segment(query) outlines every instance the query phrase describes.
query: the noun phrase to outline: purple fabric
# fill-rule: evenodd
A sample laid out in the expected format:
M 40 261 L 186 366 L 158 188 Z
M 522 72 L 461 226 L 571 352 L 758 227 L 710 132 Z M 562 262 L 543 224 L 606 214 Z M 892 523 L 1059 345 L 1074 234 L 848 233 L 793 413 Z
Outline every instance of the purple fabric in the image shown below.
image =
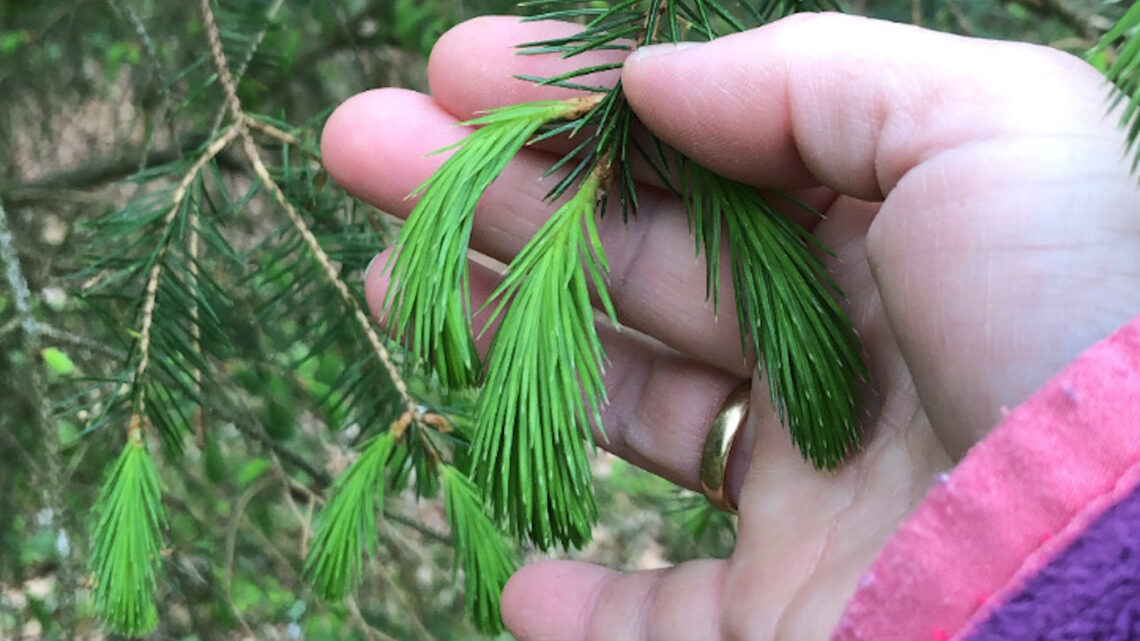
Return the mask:
M 985 621 L 978 624 L 965 639 L 972 641 L 1140 641 L 1140 488 L 1136 488 L 1090 524 L 1084 533 L 1032 578 Z

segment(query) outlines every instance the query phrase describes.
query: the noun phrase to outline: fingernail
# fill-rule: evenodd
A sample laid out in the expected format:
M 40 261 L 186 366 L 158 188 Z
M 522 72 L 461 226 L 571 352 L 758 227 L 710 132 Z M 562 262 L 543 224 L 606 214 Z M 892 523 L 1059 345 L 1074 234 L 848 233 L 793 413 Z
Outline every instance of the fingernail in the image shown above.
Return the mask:
M 628 57 L 627 62 L 636 62 L 647 58 L 660 56 L 678 52 L 698 46 L 705 43 L 699 42 L 680 42 L 678 43 L 669 43 L 644 46 L 636 50 Z
M 378 266 L 378 262 L 382 254 L 378 254 L 371 259 L 371 260 L 364 271 L 364 279 L 369 280 L 373 269 Z

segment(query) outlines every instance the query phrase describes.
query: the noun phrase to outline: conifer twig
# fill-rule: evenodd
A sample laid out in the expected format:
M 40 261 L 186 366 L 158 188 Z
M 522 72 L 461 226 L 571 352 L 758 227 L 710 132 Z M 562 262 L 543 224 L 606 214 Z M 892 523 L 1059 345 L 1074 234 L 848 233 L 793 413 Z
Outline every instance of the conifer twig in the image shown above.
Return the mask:
M 140 385 L 150 362 L 150 349 L 154 317 L 161 274 L 163 267 L 163 259 L 169 246 L 169 240 L 157 250 L 147 281 L 141 313 L 141 325 L 139 333 L 139 361 L 135 369 L 134 380 L 136 385 Z M 239 135 L 241 128 L 235 125 L 213 141 L 192 165 L 180 182 L 173 195 L 173 204 L 162 220 L 162 227 L 167 228 L 174 222 L 193 183 L 206 164 L 221 152 Z M 141 392 L 135 413 L 140 416 L 145 415 L 145 397 Z
M 248 116 L 244 119 L 251 129 L 255 129 L 286 145 L 294 146 L 319 163 L 321 158 L 303 145 L 301 145 L 299 139 L 294 135 L 262 120 Z
M 41 335 L 50 339 L 71 345 L 90 352 L 102 354 L 118 361 L 123 360 L 126 356 L 124 352 L 113 347 L 78 334 L 64 330 L 42 322 L 37 322 L 39 331 Z
M 189 286 L 197 288 L 199 284 L 199 270 L 198 261 L 200 249 L 200 237 L 195 225 L 199 218 L 198 213 L 191 213 L 190 222 L 187 228 L 188 240 L 188 254 L 190 259 L 188 263 Z M 190 321 L 190 339 L 192 347 L 197 351 L 201 353 L 201 328 L 199 324 L 200 310 L 200 302 L 196 296 L 190 303 L 189 307 Z M 205 415 L 203 409 L 199 404 L 193 408 L 192 420 L 194 432 L 199 448 L 204 448 L 205 442 Z M 190 369 L 191 379 L 191 384 L 196 393 L 201 393 L 201 370 L 195 365 Z
M 283 5 L 283 0 L 275 0 L 266 13 L 266 24 L 254 37 L 245 57 L 239 65 L 235 74 L 236 78 L 233 82 L 234 86 L 244 75 L 248 67 L 261 44 L 267 32 L 270 23 Z M 224 120 L 227 109 L 230 106 L 228 102 L 227 105 L 222 107 L 216 115 L 211 131 L 215 132 L 219 130 Z
M 230 521 L 227 526 L 224 539 L 225 557 L 222 586 L 226 602 L 235 617 L 247 635 L 252 638 L 257 638 L 233 601 L 233 572 L 236 553 L 236 546 L 237 532 L 250 502 L 270 484 L 270 479 L 263 478 L 258 482 L 253 484 L 240 494 L 235 500 L 231 499 Z
M 65 637 L 75 636 L 74 603 L 77 572 L 69 548 L 70 537 L 65 524 L 65 508 L 62 498 L 63 475 L 61 471 L 59 435 L 53 420 L 42 371 L 38 360 L 41 348 L 40 324 L 35 318 L 31 293 L 21 268 L 8 218 L 2 202 L 0 202 L 0 263 L 4 264 L 6 280 L 11 291 L 16 314 L 21 326 L 25 351 L 29 360 L 28 372 L 31 398 L 37 429 L 45 450 L 45 466 L 41 481 L 46 505 L 51 512 L 50 524 L 56 539 L 60 566 L 60 573 L 58 586 L 60 598 L 59 608 L 56 613 Z
M 271 437 L 260 423 L 253 421 L 244 421 L 237 418 L 226 417 L 236 430 L 248 438 L 259 443 L 268 449 L 271 457 L 274 461 L 278 457 L 305 473 L 322 489 L 331 484 L 332 480 L 327 474 L 313 466 L 308 460 Z
M 420 414 L 419 406 L 411 396 L 408 387 L 373 324 L 334 267 L 330 258 L 307 224 L 272 177 L 249 131 L 253 120 L 243 111 L 234 79 L 228 68 L 215 19 L 209 0 L 200 0 L 200 7 L 211 52 L 220 81 L 225 91 L 228 105 L 235 122 L 233 129 L 241 139 L 242 147 L 255 172 L 264 185 L 272 194 L 321 266 L 324 273 L 364 333 L 371 348 L 383 365 L 406 408 L 417 418 Z

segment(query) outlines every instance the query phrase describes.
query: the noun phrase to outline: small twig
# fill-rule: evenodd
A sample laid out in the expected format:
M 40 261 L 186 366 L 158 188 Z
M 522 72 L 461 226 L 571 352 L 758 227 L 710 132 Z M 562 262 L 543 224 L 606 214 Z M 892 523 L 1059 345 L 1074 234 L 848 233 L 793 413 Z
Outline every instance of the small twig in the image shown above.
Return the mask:
M 41 322 L 38 326 L 41 335 L 56 341 L 69 344 L 88 351 L 100 353 L 118 361 L 124 360 L 127 355 L 123 352 L 103 343 L 88 338 Z M 4 334 L 0 330 L 0 335 Z
M 248 517 L 243 516 L 242 520 L 246 530 L 252 533 L 262 544 L 262 548 L 278 561 L 291 575 L 292 579 L 302 586 L 307 585 L 298 571 L 293 567 L 292 563 L 277 547 L 276 543 L 264 534 L 260 528 L 249 522 Z M 393 637 L 367 623 L 354 600 L 349 598 L 347 604 L 354 619 L 354 623 L 367 637 L 379 639 L 383 641 L 396 641 Z M 316 599 L 320 607 L 324 607 L 323 601 Z M 355 612 L 351 611 L 355 607 Z
M 0 339 L 2 339 L 10 333 L 16 330 L 20 325 L 21 318 L 17 317 L 11 319 L 0 328 Z
M 385 519 L 399 524 L 414 530 L 427 538 L 439 543 L 450 546 L 454 544 L 453 540 L 448 536 L 422 524 L 415 520 L 406 516 L 385 509 L 383 512 Z
M 158 75 L 162 70 L 162 65 L 151 37 L 142 20 L 126 0 L 109 0 L 109 4 L 115 12 L 124 16 L 134 29 L 135 33 L 143 47 L 152 66 L 151 73 Z
M 325 0 L 325 4 L 327 4 L 332 11 L 353 52 L 356 65 L 361 79 L 367 81 L 367 69 L 363 59 L 362 53 L 354 35 L 355 27 L 355 20 L 359 15 L 347 20 L 339 4 Z
M 212 138 L 194 135 L 181 144 L 148 153 L 146 149 L 119 150 L 112 157 L 89 160 L 74 168 L 67 169 L 40 176 L 21 183 L 7 183 L 0 186 L 0 197 L 10 203 L 23 204 L 39 202 L 73 202 L 78 204 L 103 202 L 106 198 L 90 192 L 112 182 L 120 180 L 139 170 L 174 162 L 195 151 Z M 229 171 L 240 171 L 245 168 L 224 153 L 218 155 L 218 164 Z
M 33 476 L 38 478 L 44 475 L 43 469 L 39 464 L 39 460 L 30 453 L 10 430 L 6 421 L 0 424 L 0 433 L 14 451 L 19 452 L 21 456 L 25 459 L 25 463 Z
M 299 150 L 317 163 L 321 163 L 321 157 L 316 153 L 301 143 L 299 139 L 292 134 L 270 124 L 247 115 L 246 122 L 251 129 L 255 129 L 285 145 L 292 146 Z
M 355 598 L 350 596 L 346 600 L 346 604 L 354 622 L 367 639 L 385 641 L 398 641 L 383 631 L 369 624 L 364 618 L 360 610 Z
M 1041 13 L 1054 16 L 1069 27 L 1086 40 L 1095 42 L 1111 25 L 1097 25 L 1097 15 L 1092 12 L 1084 12 L 1073 6 L 1069 0 L 1022 0 L 1022 3 L 1027 5 Z
M 0 261 L 5 265 L 5 277 L 12 294 L 15 312 L 23 332 L 25 353 L 32 363 L 26 368 L 37 431 L 45 451 L 45 475 L 41 476 L 45 502 L 52 513 L 50 526 L 56 538 L 60 564 L 59 588 L 60 602 L 56 613 L 65 637 L 74 637 L 76 623 L 74 614 L 76 578 L 78 574 L 69 551 L 70 537 L 65 522 L 65 508 L 62 497 L 61 446 L 59 435 L 52 414 L 42 370 L 38 360 L 41 349 L 40 324 L 34 316 L 32 296 L 21 267 L 9 221 L 2 202 L 0 202 Z
M 408 595 L 408 586 L 400 585 L 388 572 L 395 572 L 390 567 L 387 572 L 381 569 L 376 575 L 387 588 L 387 592 L 393 595 L 397 602 L 397 606 L 401 608 L 405 619 L 411 623 L 411 627 L 415 629 L 419 636 L 426 641 L 436 641 L 436 637 L 427 629 L 416 607 L 411 604 Z
M 263 160 L 249 131 L 251 119 L 243 111 L 234 79 L 228 68 L 215 19 L 210 4 L 210 0 L 201 0 L 200 4 L 205 28 L 216 70 L 227 97 L 227 102 L 236 123 L 232 130 L 240 136 L 243 149 L 255 172 L 265 186 L 272 194 L 321 266 L 328 279 L 364 333 L 373 351 L 384 366 L 407 409 L 417 416 L 420 412 L 417 404 L 411 396 L 407 385 L 371 321 L 338 273 L 331 260 L 313 233 L 271 175 Z
M 132 26 L 147 55 L 150 64 L 147 82 L 151 82 L 163 73 L 163 65 L 158 55 L 153 40 L 141 19 L 127 0 L 108 0 L 113 10 L 125 17 Z M 171 88 L 164 83 L 158 83 L 161 100 L 153 120 L 148 122 L 148 128 L 152 130 L 146 139 L 141 157 L 139 161 L 137 171 L 142 171 L 146 168 L 150 154 L 153 152 L 157 137 L 157 125 L 151 127 L 150 122 L 156 122 L 161 123 L 167 116 L 173 100 Z M 135 192 L 140 194 L 144 185 L 139 185 Z
M 259 424 L 255 424 L 233 417 L 227 417 L 237 431 L 267 448 L 271 453 L 304 472 L 322 489 L 331 485 L 332 479 L 328 474 L 316 468 L 306 459 L 271 437 Z
M 270 124 L 256 118 L 250 117 L 247 122 L 250 127 L 278 140 L 284 144 L 299 146 L 299 141 L 294 135 Z
M 238 496 L 231 510 L 231 519 L 226 529 L 225 542 L 225 560 L 223 582 L 223 588 L 227 604 L 248 636 L 252 638 L 257 638 L 233 602 L 232 594 L 233 568 L 235 556 L 237 532 L 240 524 L 244 518 L 245 511 L 250 501 L 268 485 L 268 479 L 263 479 L 248 488 Z
M 141 328 L 139 332 L 139 362 L 136 368 L 134 378 L 136 386 L 142 381 L 150 361 L 150 346 L 159 282 L 163 266 L 163 259 L 170 243 L 165 243 L 158 250 L 147 281 L 141 313 Z M 179 184 L 174 193 L 172 206 L 162 220 L 162 226 L 167 229 L 176 218 L 193 183 L 207 163 L 216 156 L 240 134 L 241 128 L 235 126 L 216 139 L 192 165 Z M 145 413 L 145 397 L 140 393 L 136 413 L 141 416 Z
M 976 36 L 976 30 L 973 24 L 965 13 L 955 0 L 947 0 L 946 5 L 951 15 L 954 19 L 958 27 L 964 35 L 971 36 Z
M 244 77 L 249 65 L 260 46 L 274 17 L 283 5 L 284 0 L 275 0 L 274 4 L 270 7 L 266 14 L 266 24 L 254 37 L 253 41 L 245 56 L 234 75 L 236 79 L 232 81 L 235 87 L 238 80 Z M 227 105 L 222 107 L 215 116 L 216 117 L 210 131 L 215 132 L 219 130 L 231 105 Z
M 288 506 L 294 514 L 301 528 L 301 534 L 299 544 L 301 557 L 305 559 L 308 555 L 308 545 L 313 536 L 312 525 L 312 517 L 317 500 L 316 495 L 308 491 L 308 488 L 303 488 L 308 498 L 306 509 L 303 513 L 293 497 L 292 493 L 294 486 L 299 485 L 283 474 L 283 470 L 277 465 L 276 471 L 282 483 L 283 495 Z

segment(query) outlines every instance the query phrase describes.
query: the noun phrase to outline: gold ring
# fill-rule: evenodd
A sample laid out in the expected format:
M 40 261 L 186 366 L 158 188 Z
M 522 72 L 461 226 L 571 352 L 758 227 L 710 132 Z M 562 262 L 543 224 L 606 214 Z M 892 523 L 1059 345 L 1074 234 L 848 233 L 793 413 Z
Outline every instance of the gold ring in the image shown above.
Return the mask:
M 713 506 L 731 513 L 736 513 L 736 508 L 729 499 L 726 492 L 726 477 L 728 458 L 734 441 L 748 414 L 751 389 L 750 381 L 747 381 L 729 393 L 712 421 L 712 426 L 704 442 L 700 462 L 700 471 L 699 478 L 701 491 Z

